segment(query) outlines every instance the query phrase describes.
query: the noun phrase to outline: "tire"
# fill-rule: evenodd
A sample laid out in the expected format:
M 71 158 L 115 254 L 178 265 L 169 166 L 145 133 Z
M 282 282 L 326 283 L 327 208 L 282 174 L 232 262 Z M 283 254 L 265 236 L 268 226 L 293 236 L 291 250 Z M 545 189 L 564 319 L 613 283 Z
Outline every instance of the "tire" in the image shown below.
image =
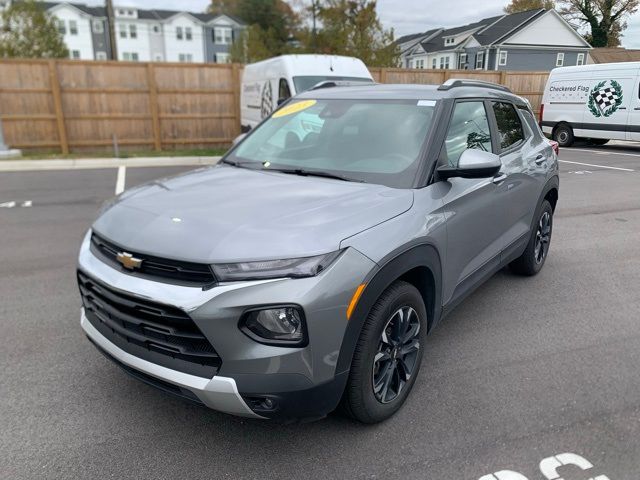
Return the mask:
M 511 270 L 516 273 L 522 275 L 531 276 L 537 274 L 542 268 L 548 255 L 553 225 L 553 210 L 550 203 L 544 199 L 539 209 L 536 217 L 536 221 L 532 230 L 530 239 L 524 252 L 520 257 L 513 261 L 510 265 Z
M 607 139 L 599 139 L 591 138 L 587 141 L 592 145 L 601 146 L 606 144 L 611 140 Z
M 553 132 L 553 139 L 558 143 L 560 147 L 569 147 L 573 144 L 575 139 L 572 128 L 567 124 L 559 124 Z
M 342 411 L 355 420 L 368 424 L 380 422 L 390 417 L 400 409 L 413 387 L 419 371 L 427 328 L 427 314 L 423 299 L 419 291 L 411 284 L 398 280 L 385 290 L 373 306 L 366 320 L 356 346 L 347 384 L 341 403 Z M 410 338 L 405 342 L 396 340 L 404 336 L 399 334 L 401 325 L 406 328 L 404 339 Z M 402 323 L 403 318 L 408 319 L 408 323 Z

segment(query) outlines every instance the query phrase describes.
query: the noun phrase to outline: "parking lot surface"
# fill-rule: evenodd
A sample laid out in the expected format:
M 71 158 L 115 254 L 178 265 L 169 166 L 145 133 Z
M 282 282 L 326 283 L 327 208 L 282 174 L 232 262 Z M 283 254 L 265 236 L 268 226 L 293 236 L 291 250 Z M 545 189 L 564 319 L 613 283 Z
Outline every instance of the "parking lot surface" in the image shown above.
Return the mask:
M 130 378 L 96 351 L 79 328 L 80 302 L 75 279 L 76 254 L 81 240 L 103 201 L 114 195 L 118 169 L 1 173 L 0 182 L 0 479 L 66 478 L 215 478 L 279 479 L 284 478 L 386 478 L 476 480 L 512 480 L 552 478 L 548 465 L 568 463 L 555 471 L 566 480 L 583 480 L 605 474 L 610 480 L 638 480 L 640 468 L 640 147 L 613 146 L 562 150 L 561 187 L 550 253 L 544 270 L 534 278 L 521 278 L 503 270 L 468 298 L 428 339 L 420 377 L 404 408 L 388 422 L 373 426 L 362 426 L 336 415 L 311 424 L 283 425 L 232 417 L 182 402 Z M 127 168 L 126 187 L 182 171 L 186 168 Z M 581 457 L 594 467 L 586 471 L 569 463 Z

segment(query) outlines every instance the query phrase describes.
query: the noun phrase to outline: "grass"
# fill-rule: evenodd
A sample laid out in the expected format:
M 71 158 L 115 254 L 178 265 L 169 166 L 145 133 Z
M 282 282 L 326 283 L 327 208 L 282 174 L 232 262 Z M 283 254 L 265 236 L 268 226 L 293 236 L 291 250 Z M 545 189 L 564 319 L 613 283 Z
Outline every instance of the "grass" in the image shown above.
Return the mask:
M 120 151 L 119 158 L 159 157 L 220 156 L 227 152 L 227 148 L 212 148 L 208 149 L 194 149 L 172 150 L 164 150 L 160 152 L 153 150 Z M 113 158 L 113 152 L 107 151 L 100 151 L 96 152 L 88 152 L 63 154 L 56 152 L 43 152 L 37 153 L 23 152 L 23 156 L 12 160 L 39 160 L 62 159 L 106 158 Z

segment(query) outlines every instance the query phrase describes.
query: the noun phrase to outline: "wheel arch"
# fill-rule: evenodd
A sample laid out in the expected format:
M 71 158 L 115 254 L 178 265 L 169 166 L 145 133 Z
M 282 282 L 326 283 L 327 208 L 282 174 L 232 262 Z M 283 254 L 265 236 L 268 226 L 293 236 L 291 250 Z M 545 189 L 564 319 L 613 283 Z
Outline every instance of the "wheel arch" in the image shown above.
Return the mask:
M 415 286 L 420 292 L 425 302 L 429 331 L 437 323 L 441 314 L 441 290 L 442 280 L 441 259 L 438 251 L 432 244 L 420 244 L 409 247 L 403 251 L 392 254 L 382 261 L 382 267 L 375 272 L 366 282 L 366 286 L 349 320 L 336 365 L 336 374 L 348 371 L 351 365 L 356 344 L 370 310 L 383 292 L 394 282 L 400 280 L 405 281 Z

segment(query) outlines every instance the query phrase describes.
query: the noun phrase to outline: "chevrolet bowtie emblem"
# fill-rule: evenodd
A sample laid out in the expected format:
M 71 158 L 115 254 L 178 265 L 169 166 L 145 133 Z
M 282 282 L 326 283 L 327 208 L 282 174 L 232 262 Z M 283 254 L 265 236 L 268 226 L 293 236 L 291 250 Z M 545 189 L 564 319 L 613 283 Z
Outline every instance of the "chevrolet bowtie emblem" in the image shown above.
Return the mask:
M 130 270 L 136 269 L 140 268 L 143 260 L 136 258 L 131 254 L 126 252 L 119 252 L 116 256 L 117 261 L 121 263 L 124 267 Z

